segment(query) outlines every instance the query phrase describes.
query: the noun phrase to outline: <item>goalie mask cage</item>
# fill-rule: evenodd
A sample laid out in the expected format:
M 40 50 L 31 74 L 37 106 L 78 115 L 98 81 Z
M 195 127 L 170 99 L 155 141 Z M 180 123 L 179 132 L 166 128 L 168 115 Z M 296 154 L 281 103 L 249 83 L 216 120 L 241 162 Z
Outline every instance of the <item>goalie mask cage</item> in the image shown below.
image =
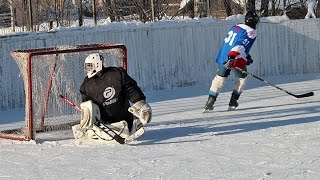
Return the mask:
M 11 127 L 7 129 L 0 129 L 0 138 L 19 140 L 35 140 L 36 136 L 36 132 L 50 131 L 55 130 L 71 129 L 72 125 L 80 123 L 80 113 L 68 101 L 77 104 L 81 104 L 81 96 L 79 90 L 82 83 L 86 75 L 84 68 L 84 61 L 87 56 L 93 53 L 98 53 L 104 57 L 104 67 L 108 66 L 123 67 L 126 72 L 127 68 L 127 53 L 125 45 L 119 44 L 92 44 L 90 45 L 60 46 L 50 48 L 32 49 L 11 51 L 11 54 L 17 63 L 23 79 L 25 95 L 25 121 L 17 125 L 18 127 Z

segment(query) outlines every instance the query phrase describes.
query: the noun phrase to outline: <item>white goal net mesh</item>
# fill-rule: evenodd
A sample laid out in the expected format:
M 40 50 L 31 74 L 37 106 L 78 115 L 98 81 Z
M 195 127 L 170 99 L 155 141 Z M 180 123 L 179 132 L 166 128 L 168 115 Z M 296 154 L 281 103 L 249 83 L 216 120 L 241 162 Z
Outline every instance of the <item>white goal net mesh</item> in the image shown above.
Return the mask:
M 81 96 L 79 92 L 80 87 L 86 75 L 84 68 L 84 61 L 87 56 L 93 53 L 98 53 L 105 58 L 104 66 L 113 66 L 126 68 L 126 49 L 124 45 L 98 44 L 91 45 L 63 46 L 49 48 L 25 50 L 19 50 L 11 52 L 19 67 L 23 78 L 26 97 L 25 125 L 16 131 L 8 130 L 0 133 L 0 134 L 6 134 L 5 137 L 13 135 L 22 137 L 22 140 L 28 140 L 35 139 L 35 133 L 38 131 L 48 131 L 58 129 L 62 129 L 70 127 L 80 121 L 80 113 L 77 109 L 81 102 Z

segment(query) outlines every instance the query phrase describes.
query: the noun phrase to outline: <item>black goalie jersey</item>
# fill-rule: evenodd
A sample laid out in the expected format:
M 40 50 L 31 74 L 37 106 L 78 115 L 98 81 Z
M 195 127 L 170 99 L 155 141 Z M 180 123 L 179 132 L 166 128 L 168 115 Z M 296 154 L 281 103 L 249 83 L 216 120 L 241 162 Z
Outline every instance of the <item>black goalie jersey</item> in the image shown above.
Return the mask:
M 127 110 L 130 106 L 130 102 L 135 103 L 141 100 L 145 100 L 146 98 L 134 79 L 129 76 L 124 70 L 123 68 L 113 67 L 109 67 L 105 68 L 96 75 L 90 78 L 86 77 L 80 88 L 80 92 L 82 97 L 82 102 L 86 101 L 91 100 L 98 105 L 100 109 L 101 119 L 103 121 L 106 123 L 111 123 L 118 122 L 122 120 L 127 120 L 130 129 L 133 119 L 133 115 Z

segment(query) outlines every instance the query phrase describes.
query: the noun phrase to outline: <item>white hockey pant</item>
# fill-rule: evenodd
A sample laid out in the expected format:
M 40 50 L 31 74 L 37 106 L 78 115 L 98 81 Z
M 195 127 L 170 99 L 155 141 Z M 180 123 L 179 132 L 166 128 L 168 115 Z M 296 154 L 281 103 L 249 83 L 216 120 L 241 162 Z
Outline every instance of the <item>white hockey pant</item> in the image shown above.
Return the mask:
M 212 84 L 210 88 L 210 92 L 212 92 L 218 95 L 223 87 L 227 79 L 226 77 L 221 77 L 223 76 L 216 75 L 212 81 Z
M 236 78 L 235 80 L 235 84 L 233 90 L 234 92 L 238 92 L 240 95 L 243 91 L 247 80 L 246 78 Z

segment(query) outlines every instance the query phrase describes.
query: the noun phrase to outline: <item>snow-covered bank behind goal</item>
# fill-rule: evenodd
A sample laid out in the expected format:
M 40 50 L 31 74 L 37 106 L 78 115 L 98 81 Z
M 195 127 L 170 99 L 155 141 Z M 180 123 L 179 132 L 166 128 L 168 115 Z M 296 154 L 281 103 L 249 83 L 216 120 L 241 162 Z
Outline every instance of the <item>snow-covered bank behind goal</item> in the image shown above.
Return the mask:
M 123 67 L 126 71 L 127 67 L 127 53 L 125 45 L 119 44 L 91 44 L 89 45 L 60 46 L 49 48 L 18 50 L 12 51 L 11 53 L 19 67 L 20 73 L 23 79 L 25 95 L 25 123 L 6 129 L 0 129 L 0 138 L 5 138 L 19 140 L 34 140 L 36 137 L 36 132 L 45 131 L 65 129 L 71 128 L 72 125 L 79 123 L 80 119 L 80 113 L 64 100 L 61 95 L 67 98 L 77 105 L 81 103 L 81 97 L 79 91 L 80 86 L 86 75 L 84 68 L 84 60 L 89 54 L 98 53 L 102 55 L 105 60 L 104 65 L 108 66 Z

